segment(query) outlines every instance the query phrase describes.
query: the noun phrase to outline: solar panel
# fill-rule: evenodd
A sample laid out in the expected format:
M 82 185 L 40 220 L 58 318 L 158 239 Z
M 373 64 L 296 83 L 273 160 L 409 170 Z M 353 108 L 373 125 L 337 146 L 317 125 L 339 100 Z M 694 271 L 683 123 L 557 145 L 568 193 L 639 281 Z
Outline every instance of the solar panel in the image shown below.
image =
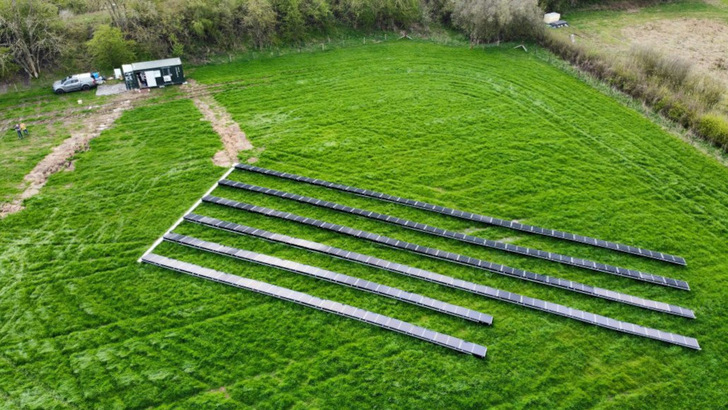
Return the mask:
M 608 322 L 606 317 L 548 302 L 548 308 L 545 301 L 462 280 L 406 265 L 298 238 L 288 236 L 238 224 L 227 224 L 223 221 L 215 218 L 193 214 L 185 215 L 185 220 L 208 227 L 267 240 L 273 242 L 285 244 L 303 249 L 320 253 L 369 266 L 384 269 L 392 272 L 438 284 L 490 298 L 565 317 L 609 329 L 655 339 L 672 344 L 675 339 L 684 343 L 674 343 L 694 349 L 700 349 L 696 340 L 682 336 L 664 333 L 670 335 L 664 338 L 654 337 L 656 331 L 645 327 L 643 332 L 629 331 L 625 329 L 634 329 L 636 325 L 630 323 L 615 321 L 616 325 Z
M 233 286 L 280 299 L 292 302 L 342 316 L 374 324 L 382 328 L 394 331 L 446 347 L 453 350 L 482 358 L 486 357 L 487 347 L 429 330 L 403 321 L 333 301 L 321 299 L 304 293 L 247 278 L 229 274 L 192 264 L 150 253 L 141 258 L 143 262 L 160 267 Z M 373 321 L 364 318 L 375 317 L 386 320 Z M 424 336 L 424 331 L 432 333 Z
M 246 250 L 226 246 L 175 233 L 169 233 L 164 236 L 164 240 L 186 246 L 259 264 L 273 267 L 347 286 L 423 307 L 479 323 L 492 324 L 493 317 L 483 313 L 444 302 L 389 286 L 295 262 Z M 230 230 L 232 223 L 226 223 L 222 228 Z
M 602 240 L 566 232 L 537 227 L 520 223 L 453 209 L 385 194 L 379 192 L 351 187 L 346 185 L 333 183 L 321 180 L 244 164 L 238 164 L 234 167 L 238 169 L 325 187 L 358 195 L 382 200 L 452 216 L 467 220 L 474 221 L 540 235 L 552 237 L 631 254 L 680 265 L 687 265 L 684 258 L 664 253 Z
M 351 228 L 346 232 L 340 230 L 341 226 L 308 218 L 302 221 L 300 216 L 289 213 L 209 195 L 202 198 L 204 202 L 220 204 L 225 206 L 287 220 L 294 221 L 360 238 L 367 239 L 377 243 L 469 266 L 495 273 L 556 287 L 605 299 L 665 313 L 691 318 L 696 318 L 692 310 L 676 306 L 675 309 L 665 308 L 654 303 L 654 301 L 586 285 L 576 282 L 552 277 L 522 270 L 449 252 L 414 244 Z
M 639 271 L 598 263 L 588 260 L 495 241 L 446 230 L 404 219 L 356 208 L 346 207 L 336 203 L 277 190 L 224 179 L 219 181 L 220 185 L 292 200 L 325 208 L 341 211 L 371 219 L 382 221 L 410 229 L 485 247 L 537 258 L 544 259 L 560 263 L 646 282 L 663 286 L 686 290 L 690 289 L 687 281 L 677 280 Z

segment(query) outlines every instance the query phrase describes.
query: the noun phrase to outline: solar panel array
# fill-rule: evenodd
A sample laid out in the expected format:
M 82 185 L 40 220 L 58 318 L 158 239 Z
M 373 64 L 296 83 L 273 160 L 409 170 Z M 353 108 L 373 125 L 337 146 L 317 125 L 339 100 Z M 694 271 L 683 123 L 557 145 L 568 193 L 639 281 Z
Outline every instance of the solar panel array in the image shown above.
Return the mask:
M 335 210 L 390 223 L 407 228 L 469 243 L 523 255 L 544 259 L 578 267 L 624 277 L 664 286 L 685 290 L 690 290 L 687 282 L 666 277 L 618 267 L 587 260 L 529 248 L 504 243 L 442 229 L 436 227 L 366 210 L 351 207 L 332 202 L 282 191 L 225 179 L 219 181 L 220 185 L 292 200 L 321 207 Z
M 474 221 L 516 230 L 585 244 L 663 261 L 680 265 L 687 265 L 684 258 L 664 253 L 575 234 L 571 233 L 524 224 L 514 221 L 510 221 L 458 210 L 400 197 L 321 180 L 244 164 L 238 164 L 234 166 L 238 169 L 325 187 L 358 195 L 396 203 L 412 207 L 426 210 L 467 220 Z
M 493 299 L 507 302 L 588 323 L 600 327 L 649 338 L 698 350 L 701 349 L 696 339 L 616 320 L 584 311 L 478 284 L 458 279 L 402 264 L 298 238 L 288 236 L 196 214 L 188 214 L 184 220 L 205 226 L 301 248 L 369 266 L 386 270 L 411 277 L 424 280 Z
M 408 323 L 400 320 L 329 300 L 319 298 L 300 292 L 259 281 L 230 274 L 150 253 L 141 258 L 143 262 L 160 267 L 244 289 L 276 298 L 297 303 L 305 306 L 357 320 L 443 346 L 456 351 L 469 354 L 481 358 L 486 357 L 487 347 L 469 342 Z
M 682 317 L 695 318 L 694 312 L 689 309 L 665 303 L 641 298 L 568 280 L 548 276 L 506 266 L 454 253 L 410 243 L 376 234 L 289 213 L 218 197 L 209 195 L 203 197 L 203 202 L 212 203 L 291 221 L 332 231 L 371 241 L 388 246 L 409 251 L 426 256 L 449 261 L 477 268 L 498 274 L 513 277 L 609 300 Z
M 232 257 L 250 262 L 273 267 L 347 286 L 423 307 L 478 323 L 492 324 L 493 317 L 483 313 L 392 287 L 331 271 L 246 250 L 239 249 L 174 233 L 163 236 L 166 241 L 175 243 L 209 252 Z

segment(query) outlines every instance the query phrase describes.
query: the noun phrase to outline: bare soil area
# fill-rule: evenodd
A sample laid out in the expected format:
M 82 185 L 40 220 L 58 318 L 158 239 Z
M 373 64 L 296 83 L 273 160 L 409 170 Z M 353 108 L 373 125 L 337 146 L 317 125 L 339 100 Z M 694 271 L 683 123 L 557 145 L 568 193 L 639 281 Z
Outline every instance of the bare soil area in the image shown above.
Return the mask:
M 219 135 L 223 144 L 224 149 L 216 153 L 212 159 L 217 166 L 228 167 L 234 164 L 238 161 L 238 152 L 245 150 L 249 150 L 254 147 L 247 138 L 245 134 L 224 107 L 217 103 L 209 93 L 207 88 L 200 86 L 191 80 L 183 87 L 195 105 L 202 114 L 205 120 L 210 122 L 213 128 Z
M 88 150 L 90 141 L 100 135 L 104 130 L 110 128 L 123 112 L 133 107 L 132 102 L 147 95 L 147 93 L 128 93 L 113 102 L 114 108 L 110 108 L 111 104 L 107 105 L 107 109 L 93 111 L 85 115 L 74 116 L 66 120 L 66 125 L 82 123 L 82 127 L 78 128 L 71 132 L 71 136 L 63 141 L 60 145 L 53 148 L 52 152 L 42 159 L 24 178 L 22 185 L 24 189 L 18 196 L 9 202 L 0 204 L 0 218 L 23 210 L 23 201 L 36 195 L 45 184 L 51 175 L 62 170 L 71 171 L 76 168 L 71 158 L 77 153 Z
M 632 44 L 645 44 L 671 55 L 676 55 L 694 63 L 700 69 L 711 74 L 728 85 L 728 24 L 715 20 L 686 18 L 680 19 L 658 20 L 641 25 L 622 28 L 622 35 Z

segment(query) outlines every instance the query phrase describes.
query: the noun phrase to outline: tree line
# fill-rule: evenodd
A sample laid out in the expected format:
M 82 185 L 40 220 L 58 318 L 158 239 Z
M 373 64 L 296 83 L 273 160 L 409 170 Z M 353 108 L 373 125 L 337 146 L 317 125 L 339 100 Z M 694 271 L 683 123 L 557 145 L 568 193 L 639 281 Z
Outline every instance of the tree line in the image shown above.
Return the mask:
M 273 46 L 300 44 L 313 36 L 325 36 L 340 28 L 366 31 L 424 29 L 433 24 L 461 30 L 475 43 L 529 38 L 532 34 L 530 27 L 536 27 L 542 16 L 537 0 L 0 0 L 0 78 L 21 75 L 37 79 L 43 72 L 58 69 L 94 68 L 107 70 L 129 60 L 179 56 L 201 58 L 218 53 Z
M 0 79 L 21 75 L 36 79 L 45 71 L 63 69 L 68 70 L 93 68 L 107 70 L 134 59 L 145 59 L 181 56 L 200 59 L 213 54 L 273 46 L 300 44 L 313 36 L 325 36 L 340 28 L 365 31 L 423 29 L 435 24 L 460 31 L 474 43 L 538 39 L 543 29 L 541 18 L 543 11 L 561 10 L 583 4 L 591 5 L 598 0 L 0 0 Z M 660 0 L 634 0 L 638 2 L 652 2 Z

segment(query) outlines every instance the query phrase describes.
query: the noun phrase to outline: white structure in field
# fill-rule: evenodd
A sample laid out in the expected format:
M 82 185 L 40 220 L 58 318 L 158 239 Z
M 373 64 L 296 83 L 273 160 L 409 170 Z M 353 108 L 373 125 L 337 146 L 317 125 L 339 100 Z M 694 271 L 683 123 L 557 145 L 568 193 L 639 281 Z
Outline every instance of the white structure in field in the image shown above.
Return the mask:
M 544 23 L 549 24 L 549 23 L 553 23 L 560 20 L 560 13 L 553 12 L 544 14 Z

